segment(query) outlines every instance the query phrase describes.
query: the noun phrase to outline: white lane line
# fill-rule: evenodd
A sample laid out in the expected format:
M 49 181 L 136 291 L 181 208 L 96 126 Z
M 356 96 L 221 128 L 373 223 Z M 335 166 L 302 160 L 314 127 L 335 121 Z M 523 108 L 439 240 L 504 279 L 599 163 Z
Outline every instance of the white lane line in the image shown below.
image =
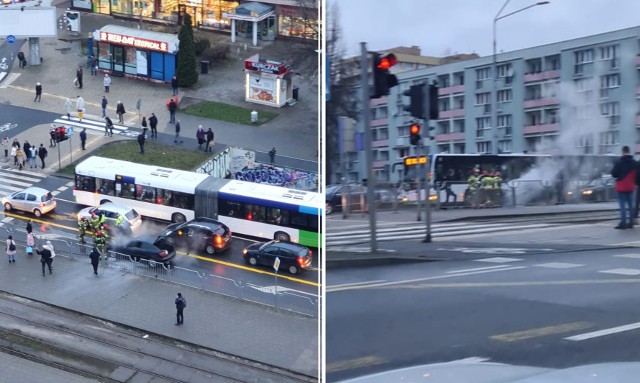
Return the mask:
M 535 267 L 551 268 L 560 269 L 573 268 L 585 266 L 582 264 L 566 263 L 560 262 L 549 262 L 551 263 L 547 263 L 532 265 Z
M 506 257 L 494 257 L 490 258 L 486 258 L 473 260 L 479 262 L 500 263 L 506 263 L 510 262 L 523 261 L 523 259 L 514 258 Z
M 57 189 L 57 190 L 61 192 L 66 190 L 69 188 L 66 186 L 62 186 Z
M 24 170 L 20 170 L 8 167 L 1 170 L 15 173 L 21 177 L 22 179 L 26 179 L 32 181 L 39 181 L 44 178 L 47 178 L 47 175 L 30 171 Z M 37 177 L 39 178 L 28 178 L 23 176 L 26 174 Z
M 75 201 L 65 200 L 67 199 L 56 198 L 56 201 L 61 201 L 75 204 L 76 203 Z M 53 192 L 52 193 L 53 195 Z
M 577 335 L 569 337 L 563 339 L 574 341 L 580 341 L 608 335 L 633 330 L 640 328 L 640 322 L 636 322 L 631 324 L 615 327 Z
M 54 191 L 52 191 L 51 194 L 55 196 L 61 193 L 60 191 L 56 190 Z
M 2 184 L 0 184 L 0 190 L 5 190 L 9 192 L 6 194 L 12 194 L 10 193 L 20 191 L 24 189 L 24 187 L 20 188 L 16 187 L 6 186 Z M 1 180 L 0 182 L 2 182 Z
M 386 282 L 386 280 L 377 280 L 373 281 L 367 281 L 350 283 L 327 286 L 327 288 L 337 288 L 350 286 L 354 286 L 370 284 L 377 283 Z
M 597 272 L 604 273 L 614 274 L 621 275 L 629 275 L 633 276 L 640 275 L 640 269 L 626 268 L 616 268 L 618 269 L 601 270 Z
M 636 259 L 640 259 L 640 254 L 636 254 L 638 253 L 634 254 L 626 254 L 612 255 L 615 257 L 627 258 Z
M 347 290 L 351 290 L 382 287 L 405 284 L 409 284 L 417 282 L 422 282 L 430 280 L 435 280 L 442 279 L 465 276 L 488 273 L 493 272 L 503 271 L 507 271 L 527 268 L 527 266 L 515 266 L 513 267 L 509 267 L 498 269 L 486 270 L 482 270 L 474 272 L 463 273 L 442 275 L 422 278 L 407 280 L 396 281 L 381 283 L 364 285 L 356 286 L 349 286 L 342 288 L 337 288 L 333 289 L 327 288 L 326 291 L 329 292 L 335 292 Z
M 69 182 L 65 184 L 65 185 L 69 187 L 70 187 L 74 186 L 74 182 L 72 181 Z
M 461 273 L 474 271 L 485 270 L 495 269 L 509 267 L 506 265 L 499 265 L 495 266 L 492 266 L 477 268 L 468 269 L 458 270 L 447 271 L 447 274 L 454 273 Z
M 3 219 L 0 222 L 7 223 L 13 220 L 13 217 L 7 217 Z
M 6 177 L 0 181 L 0 183 L 4 184 L 13 185 L 25 186 L 29 186 L 33 184 L 33 182 L 24 182 L 18 181 L 12 178 L 7 178 L 4 174 L 2 175 Z M 27 181 L 29 177 L 26 177 L 22 178 L 15 178 L 17 179 L 21 179 Z M 41 180 L 37 180 L 35 181 L 39 181 Z

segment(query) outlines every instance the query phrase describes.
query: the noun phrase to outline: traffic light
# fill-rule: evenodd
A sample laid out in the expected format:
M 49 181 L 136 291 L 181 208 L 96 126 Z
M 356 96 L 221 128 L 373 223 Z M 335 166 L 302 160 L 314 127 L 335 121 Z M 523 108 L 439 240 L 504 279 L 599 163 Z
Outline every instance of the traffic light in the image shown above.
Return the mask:
M 386 95 L 389 95 L 389 88 L 393 87 L 398 85 L 398 81 L 396 76 L 390 73 L 389 69 L 397 63 L 397 60 L 394 54 L 390 53 L 386 55 L 382 56 L 378 53 L 374 52 L 372 58 L 373 87 L 374 91 L 371 98 L 379 98 Z
M 66 140 L 70 138 L 67 134 L 67 130 L 66 127 L 62 126 L 58 127 L 57 126 L 54 130 L 55 139 L 58 143 Z
M 434 84 L 429 85 L 429 117 L 431 120 L 435 120 L 439 119 L 439 113 L 438 90 L 438 86 Z
M 410 127 L 410 141 L 412 145 L 418 145 L 420 141 L 421 137 L 420 132 L 420 125 L 418 124 L 412 124 Z
M 419 84 L 417 85 L 412 85 L 409 90 L 404 91 L 402 95 L 410 97 L 410 105 L 403 108 L 404 111 L 410 112 L 413 117 L 421 119 L 425 119 L 424 103 L 424 84 Z

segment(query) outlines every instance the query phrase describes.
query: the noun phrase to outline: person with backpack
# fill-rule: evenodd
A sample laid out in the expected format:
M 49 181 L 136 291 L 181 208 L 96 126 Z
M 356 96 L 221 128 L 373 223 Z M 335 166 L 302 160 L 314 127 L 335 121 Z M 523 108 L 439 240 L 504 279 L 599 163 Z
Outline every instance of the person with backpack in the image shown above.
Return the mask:
M 181 293 L 178 293 L 175 302 L 177 312 L 176 315 L 177 320 L 176 325 L 182 325 L 184 320 L 183 314 L 183 310 L 185 309 L 187 305 L 187 301 L 186 300 L 182 295 Z
M 9 235 L 6 244 L 6 252 L 8 259 L 9 263 L 15 263 L 15 256 L 17 248 L 15 242 L 12 237 L 13 236 Z

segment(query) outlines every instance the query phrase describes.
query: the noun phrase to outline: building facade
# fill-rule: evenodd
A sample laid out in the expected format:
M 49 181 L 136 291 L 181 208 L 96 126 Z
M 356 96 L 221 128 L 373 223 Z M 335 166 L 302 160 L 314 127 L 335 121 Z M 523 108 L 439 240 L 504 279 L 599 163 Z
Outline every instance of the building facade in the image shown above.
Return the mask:
M 495 131 L 499 153 L 617 154 L 625 144 L 640 154 L 640 26 L 622 30 L 499 54 L 497 58 L 497 122 Z M 401 94 L 413 84 L 437 81 L 439 88 L 439 119 L 429 124 L 436 129 L 430 134 L 434 140 L 425 140 L 431 153 L 489 153 L 494 132 L 491 125 L 492 93 L 492 56 L 398 73 L 399 85 L 392 89 L 389 96 L 371 101 L 371 125 L 373 136 L 373 164 L 378 182 L 398 182 L 402 174 L 400 165 L 404 156 L 414 155 L 415 148 L 409 144 L 409 126 L 414 120 L 403 108 L 409 98 Z M 351 170 L 348 179 L 353 182 L 366 178 L 364 151 L 360 150 L 343 154 L 351 163 L 344 166 Z M 363 130 L 356 123 L 355 134 Z

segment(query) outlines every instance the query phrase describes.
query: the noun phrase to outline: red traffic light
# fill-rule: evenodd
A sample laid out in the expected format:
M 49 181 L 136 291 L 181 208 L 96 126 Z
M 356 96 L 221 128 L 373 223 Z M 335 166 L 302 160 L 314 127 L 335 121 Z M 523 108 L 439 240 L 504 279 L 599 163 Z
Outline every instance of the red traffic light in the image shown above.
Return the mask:
M 389 69 L 397 63 L 397 60 L 395 55 L 391 53 L 388 54 L 380 58 L 379 62 L 376 64 L 377 68 L 385 70 Z
M 410 127 L 410 134 L 415 135 L 419 134 L 420 132 L 420 126 L 417 124 L 412 124 Z

